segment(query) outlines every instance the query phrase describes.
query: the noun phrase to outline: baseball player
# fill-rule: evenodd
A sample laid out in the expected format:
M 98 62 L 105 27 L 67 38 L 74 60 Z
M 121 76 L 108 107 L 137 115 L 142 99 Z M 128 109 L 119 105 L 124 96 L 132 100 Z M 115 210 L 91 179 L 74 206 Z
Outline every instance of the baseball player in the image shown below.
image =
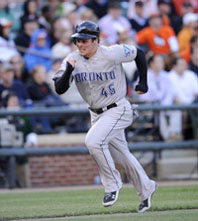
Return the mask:
M 124 130 L 132 124 L 134 110 L 126 98 L 126 80 L 124 71 L 122 67 L 122 62 L 130 62 L 134 60 L 140 73 L 139 83 L 137 84 L 135 89 L 139 95 L 146 93 L 148 89 L 147 84 L 147 67 L 144 53 L 139 49 L 132 45 L 113 45 L 108 47 L 99 44 L 99 38 L 100 32 L 97 24 L 90 21 L 85 21 L 77 25 L 75 34 L 72 35 L 73 40 L 78 49 L 67 56 L 63 61 L 60 68 L 53 78 L 55 85 L 56 92 L 59 94 L 66 92 L 69 87 L 71 82 L 74 80 L 78 90 L 82 97 L 89 106 L 92 125 L 86 136 L 85 143 L 91 155 L 95 161 L 98 167 L 101 181 L 105 189 L 105 195 L 102 203 L 105 207 L 113 205 L 117 201 L 119 192 L 122 187 L 122 182 L 119 171 L 115 167 L 115 161 L 124 167 L 129 178 L 137 191 L 140 201 L 138 212 L 143 212 L 147 210 L 151 207 L 151 198 L 156 188 L 156 183 L 148 177 L 140 164 L 129 150 L 125 136 Z

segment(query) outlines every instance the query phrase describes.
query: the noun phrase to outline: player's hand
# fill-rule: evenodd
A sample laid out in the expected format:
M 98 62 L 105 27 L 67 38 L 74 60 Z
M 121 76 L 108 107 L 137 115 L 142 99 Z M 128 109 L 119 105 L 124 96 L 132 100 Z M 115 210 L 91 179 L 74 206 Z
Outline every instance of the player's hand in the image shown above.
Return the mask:
M 68 64 L 69 62 L 71 64 L 74 69 L 75 67 L 76 60 L 68 60 Z
M 147 92 L 148 90 L 148 86 L 147 85 L 142 83 L 138 83 L 135 88 L 136 93 L 139 94 L 143 94 Z

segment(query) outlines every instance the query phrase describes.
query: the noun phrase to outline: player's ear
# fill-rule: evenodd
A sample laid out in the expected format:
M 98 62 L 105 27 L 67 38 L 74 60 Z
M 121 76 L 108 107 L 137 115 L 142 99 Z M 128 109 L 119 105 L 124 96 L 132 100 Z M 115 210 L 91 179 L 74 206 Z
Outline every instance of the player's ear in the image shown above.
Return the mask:
M 98 41 L 99 44 L 100 40 L 99 38 L 94 38 L 93 37 L 92 42 L 97 41 Z

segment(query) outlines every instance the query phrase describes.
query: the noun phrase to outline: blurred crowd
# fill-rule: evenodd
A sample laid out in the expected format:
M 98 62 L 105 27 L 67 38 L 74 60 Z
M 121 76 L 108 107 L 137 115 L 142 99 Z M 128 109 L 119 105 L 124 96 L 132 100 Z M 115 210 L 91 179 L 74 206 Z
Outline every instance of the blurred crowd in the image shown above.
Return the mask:
M 79 108 L 85 106 L 73 83 L 67 94 L 59 96 L 55 95 L 52 79 L 54 73 L 58 70 L 63 58 L 76 49 L 70 37 L 75 30 L 75 26 L 81 21 L 90 20 L 98 23 L 101 32 L 100 37 L 100 42 L 105 45 L 120 44 L 133 44 L 145 51 L 148 63 L 148 80 L 149 92 L 139 97 L 132 89 L 138 78 L 135 62 L 122 64 L 126 73 L 128 85 L 128 97 L 137 102 L 155 103 L 160 105 L 185 104 L 190 104 L 197 101 L 198 91 L 198 0 L 113 0 L 0 0 L 0 102 L 1 108 L 7 109 L 30 108 L 34 106 L 65 106 L 72 105 Z M 182 122 L 183 117 L 180 111 L 160 112 L 160 128 L 163 139 L 166 140 L 175 137 L 181 138 Z M 37 133 L 51 133 L 53 129 L 53 122 L 58 122 L 57 118 L 50 119 L 42 116 L 32 118 L 31 123 L 33 130 Z M 76 123 L 74 119 L 70 119 L 71 125 Z M 86 126 L 85 127 L 78 130 L 86 130 Z M 78 125 L 81 119 L 77 119 Z

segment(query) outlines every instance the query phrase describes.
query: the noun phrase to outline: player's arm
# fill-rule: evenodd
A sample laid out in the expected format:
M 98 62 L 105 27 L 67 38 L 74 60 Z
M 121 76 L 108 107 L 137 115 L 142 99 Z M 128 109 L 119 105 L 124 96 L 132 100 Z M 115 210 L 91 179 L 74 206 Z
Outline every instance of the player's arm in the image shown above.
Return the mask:
M 108 50 L 108 59 L 109 59 L 117 64 L 128 62 L 135 60 L 137 68 L 139 72 L 139 83 L 136 85 L 135 90 L 136 90 L 138 94 L 143 94 L 147 92 L 148 91 L 147 80 L 147 64 L 144 52 L 138 48 L 132 45 L 128 45 L 122 44 L 124 45 L 114 45 L 109 47 Z
M 139 73 L 139 81 L 135 88 L 135 91 L 139 94 L 143 94 L 147 92 L 148 91 L 147 78 L 147 64 L 145 55 L 143 51 L 138 48 L 137 49 L 137 54 L 135 58 L 136 65 Z
M 68 61 L 66 63 L 66 68 L 64 72 L 61 77 L 55 77 L 53 78 L 55 86 L 55 89 L 56 93 L 61 94 L 65 93 L 68 89 L 70 85 L 70 80 L 71 74 L 74 69 L 74 64 L 75 64 L 74 60 L 73 63 Z

